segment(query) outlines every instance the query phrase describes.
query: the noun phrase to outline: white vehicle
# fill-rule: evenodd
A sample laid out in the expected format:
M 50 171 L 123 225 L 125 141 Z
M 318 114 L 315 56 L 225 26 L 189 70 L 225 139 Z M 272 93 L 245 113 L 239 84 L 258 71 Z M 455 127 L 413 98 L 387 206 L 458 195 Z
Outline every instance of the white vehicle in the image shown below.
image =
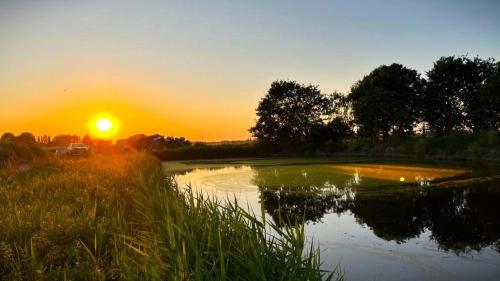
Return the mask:
M 66 150 L 66 154 L 69 155 L 75 156 L 82 155 L 88 155 L 89 153 L 89 147 L 86 145 L 82 143 L 70 143 Z

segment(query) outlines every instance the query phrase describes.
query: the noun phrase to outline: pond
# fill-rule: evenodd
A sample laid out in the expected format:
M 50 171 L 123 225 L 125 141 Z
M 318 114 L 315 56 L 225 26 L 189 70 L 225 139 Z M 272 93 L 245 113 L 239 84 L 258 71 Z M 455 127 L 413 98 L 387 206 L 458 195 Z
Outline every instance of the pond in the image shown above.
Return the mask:
M 259 216 L 265 210 L 265 215 L 279 225 L 292 224 L 304 219 L 306 235 L 321 249 L 322 268 L 328 271 L 338 265 L 343 269 L 347 280 L 497 280 L 500 275 L 500 185 L 498 181 L 472 183 L 461 179 L 495 174 L 498 169 L 439 168 L 416 165 L 353 163 L 330 163 L 326 161 L 282 159 L 283 160 L 250 160 L 228 161 L 168 162 L 163 165 L 173 176 L 182 189 L 189 185 L 192 189 L 222 199 L 231 198 L 250 208 Z M 448 183 L 440 186 L 435 182 Z

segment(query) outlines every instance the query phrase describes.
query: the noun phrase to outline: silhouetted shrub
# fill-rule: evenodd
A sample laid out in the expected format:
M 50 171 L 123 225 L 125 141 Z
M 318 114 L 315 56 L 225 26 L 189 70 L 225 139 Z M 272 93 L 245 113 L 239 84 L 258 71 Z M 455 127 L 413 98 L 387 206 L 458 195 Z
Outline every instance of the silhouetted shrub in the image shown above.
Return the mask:
M 29 143 L 21 141 L 13 140 L 0 140 L 0 167 L 4 165 L 8 162 L 27 162 L 32 160 L 36 158 L 41 158 L 47 155 L 46 151 L 39 145 L 35 143 Z

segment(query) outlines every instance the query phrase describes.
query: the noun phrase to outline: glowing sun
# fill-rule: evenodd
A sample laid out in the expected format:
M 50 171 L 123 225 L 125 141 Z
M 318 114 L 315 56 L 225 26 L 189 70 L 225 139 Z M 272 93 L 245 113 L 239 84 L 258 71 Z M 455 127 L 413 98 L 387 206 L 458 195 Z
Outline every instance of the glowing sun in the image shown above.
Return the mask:
M 102 118 L 98 120 L 97 120 L 96 124 L 96 128 L 101 131 L 104 132 L 108 131 L 113 128 L 111 127 L 113 126 L 111 121 L 107 118 Z
M 118 130 L 119 124 L 117 118 L 110 114 L 106 113 L 101 113 L 93 116 L 88 124 L 89 129 L 93 136 L 100 138 L 109 138 L 116 134 Z

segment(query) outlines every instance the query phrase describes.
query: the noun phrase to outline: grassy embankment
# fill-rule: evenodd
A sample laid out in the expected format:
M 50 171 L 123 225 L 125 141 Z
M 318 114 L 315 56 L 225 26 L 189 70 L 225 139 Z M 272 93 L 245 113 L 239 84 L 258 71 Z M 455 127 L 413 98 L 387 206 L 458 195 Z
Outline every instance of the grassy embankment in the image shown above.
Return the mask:
M 250 142 L 217 145 L 199 144 L 154 152 L 163 161 L 182 160 L 207 159 L 278 156 L 336 156 L 355 157 L 359 156 L 368 157 L 403 158 L 412 160 L 425 159 L 429 160 L 492 161 L 500 161 L 500 131 L 496 130 L 489 131 L 479 132 L 456 131 L 444 136 L 424 136 L 418 135 L 401 137 L 391 136 L 385 142 L 379 141 L 374 143 L 370 140 L 359 138 L 346 139 L 333 143 L 326 143 L 321 145 L 306 143 L 297 143 L 293 145 L 274 145 Z
M 85 159 L 36 159 L 28 164 L 19 165 L 14 162 L 6 163 L 0 171 L 0 280 L 320 280 L 325 277 L 319 270 L 319 252 L 315 249 L 304 248 L 304 226 L 285 229 L 275 228 L 278 237 L 272 237 L 266 233 L 264 224 L 235 204 L 221 206 L 214 200 L 179 192 L 170 180 L 165 180 L 160 162 L 154 158 L 143 154 L 132 155 L 96 156 Z

